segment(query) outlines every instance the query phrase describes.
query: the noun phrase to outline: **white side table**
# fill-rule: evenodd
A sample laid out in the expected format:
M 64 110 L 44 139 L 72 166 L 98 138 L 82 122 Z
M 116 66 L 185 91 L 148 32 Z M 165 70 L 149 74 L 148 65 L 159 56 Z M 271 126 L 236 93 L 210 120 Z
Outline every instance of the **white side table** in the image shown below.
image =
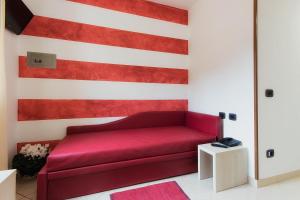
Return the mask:
M 16 170 L 7 170 L 5 171 L 0 171 L 0 199 L 10 200 L 15 200 L 16 198 Z
M 248 167 L 247 150 L 245 147 L 241 146 L 229 148 L 224 148 L 214 147 L 209 144 L 205 144 L 203 145 L 198 145 L 198 175 L 200 180 L 206 179 L 212 177 L 213 177 L 213 183 L 214 191 L 217 192 L 221 191 L 241 185 L 248 183 Z

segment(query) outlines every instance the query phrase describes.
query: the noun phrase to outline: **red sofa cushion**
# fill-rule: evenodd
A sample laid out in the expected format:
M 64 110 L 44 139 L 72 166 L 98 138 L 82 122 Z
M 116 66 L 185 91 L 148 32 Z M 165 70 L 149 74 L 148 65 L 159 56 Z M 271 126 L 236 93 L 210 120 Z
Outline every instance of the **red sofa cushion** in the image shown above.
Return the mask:
M 173 127 L 145 128 L 139 129 L 120 130 L 101 132 L 97 132 L 86 134 L 80 134 L 68 135 L 51 153 L 48 158 L 47 165 L 48 171 L 52 172 L 61 170 L 70 169 L 94 165 L 123 161 L 142 158 L 192 151 L 196 151 L 197 144 L 210 142 L 214 140 L 215 136 L 197 131 L 183 126 L 175 126 Z

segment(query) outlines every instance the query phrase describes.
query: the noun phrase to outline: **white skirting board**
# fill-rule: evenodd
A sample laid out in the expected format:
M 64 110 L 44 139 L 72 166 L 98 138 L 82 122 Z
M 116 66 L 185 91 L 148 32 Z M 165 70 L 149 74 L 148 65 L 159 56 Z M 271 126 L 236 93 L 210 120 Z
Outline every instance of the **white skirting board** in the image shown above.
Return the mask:
M 255 180 L 255 178 L 249 177 L 248 178 L 249 184 L 255 187 L 260 188 L 268 186 L 284 181 L 295 178 L 300 176 L 300 170 L 296 170 L 298 171 L 295 171 L 279 175 L 271 177 L 265 179 Z

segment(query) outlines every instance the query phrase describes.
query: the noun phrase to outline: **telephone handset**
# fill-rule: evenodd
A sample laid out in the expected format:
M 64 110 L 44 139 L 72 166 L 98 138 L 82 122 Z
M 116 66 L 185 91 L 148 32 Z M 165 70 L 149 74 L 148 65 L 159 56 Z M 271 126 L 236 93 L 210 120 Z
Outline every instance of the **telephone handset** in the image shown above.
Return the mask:
M 242 144 L 242 142 L 233 138 L 227 137 L 226 138 L 220 139 L 218 142 L 212 143 L 212 146 L 220 147 L 225 148 L 233 147 L 238 146 Z

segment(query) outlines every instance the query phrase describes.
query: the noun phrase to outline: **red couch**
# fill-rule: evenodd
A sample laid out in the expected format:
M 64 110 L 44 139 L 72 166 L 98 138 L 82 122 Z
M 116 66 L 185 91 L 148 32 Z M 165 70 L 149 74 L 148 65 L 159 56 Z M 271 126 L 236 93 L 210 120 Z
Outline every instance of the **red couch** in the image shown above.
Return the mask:
M 49 155 L 46 166 L 42 169 L 38 176 L 37 196 L 38 200 L 61 200 L 99 192 L 150 181 L 186 174 L 196 172 L 197 170 L 197 145 L 214 141 L 220 136 L 221 130 L 221 122 L 219 118 L 215 116 L 189 112 L 148 112 L 131 116 L 115 122 L 101 125 L 80 126 L 67 128 L 67 135 L 56 147 Z

